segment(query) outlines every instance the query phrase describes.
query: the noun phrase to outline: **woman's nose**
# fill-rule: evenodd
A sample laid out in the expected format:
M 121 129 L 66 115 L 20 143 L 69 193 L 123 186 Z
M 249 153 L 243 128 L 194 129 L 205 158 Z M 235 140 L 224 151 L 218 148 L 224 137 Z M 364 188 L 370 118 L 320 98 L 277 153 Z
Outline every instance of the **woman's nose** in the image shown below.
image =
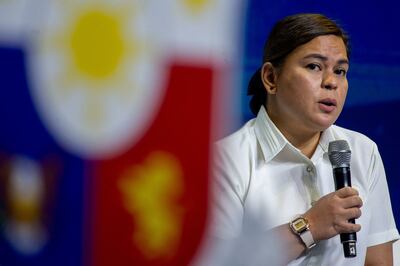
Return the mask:
M 337 78 L 334 73 L 326 72 L 328 73 L 324 73 L 321 86 L 322 88 L 330 90 L 338 88 L 337 87 Z

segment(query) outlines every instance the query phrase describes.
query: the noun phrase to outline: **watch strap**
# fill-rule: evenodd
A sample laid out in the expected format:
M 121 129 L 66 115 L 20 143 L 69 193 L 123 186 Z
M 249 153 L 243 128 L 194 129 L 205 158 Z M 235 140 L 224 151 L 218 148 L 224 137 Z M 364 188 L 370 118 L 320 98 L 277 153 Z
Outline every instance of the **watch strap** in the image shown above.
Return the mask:
M 300 237 L 303 242 L 307 248 L 308 249 L 309 249 L 313 248 L 316 244 L 311 233 L 309 229 L 308 229 L 303 232 L 299 234 Z

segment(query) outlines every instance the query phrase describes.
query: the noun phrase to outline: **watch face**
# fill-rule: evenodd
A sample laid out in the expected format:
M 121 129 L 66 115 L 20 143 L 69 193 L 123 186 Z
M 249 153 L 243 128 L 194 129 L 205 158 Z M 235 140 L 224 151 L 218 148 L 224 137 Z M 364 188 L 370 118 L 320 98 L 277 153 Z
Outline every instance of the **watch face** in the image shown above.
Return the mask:
M 305 219 L 301 218 L 299 218 L 293 222 L 293 228 L 298 232 L 302 231 L 307 227 L 307 223 L 306 223 Z

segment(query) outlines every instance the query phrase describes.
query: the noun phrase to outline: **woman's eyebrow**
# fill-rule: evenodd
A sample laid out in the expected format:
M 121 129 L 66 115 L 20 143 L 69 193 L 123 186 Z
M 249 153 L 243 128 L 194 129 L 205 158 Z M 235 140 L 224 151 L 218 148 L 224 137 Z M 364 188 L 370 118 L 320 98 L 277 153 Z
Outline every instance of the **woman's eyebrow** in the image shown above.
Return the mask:
M 313 58 L 318 59 L 322 61 L 328 61 L 328 58 L 327 57 L 317 53 L 311 53 L 313 54 L 309 54 L 304 57 L 304 59 Z M 337 62 L 337 64 L 345 64 L 349 65 L 349 63 L 348 59 L 344 58 L 343 59 L 339 59 Z

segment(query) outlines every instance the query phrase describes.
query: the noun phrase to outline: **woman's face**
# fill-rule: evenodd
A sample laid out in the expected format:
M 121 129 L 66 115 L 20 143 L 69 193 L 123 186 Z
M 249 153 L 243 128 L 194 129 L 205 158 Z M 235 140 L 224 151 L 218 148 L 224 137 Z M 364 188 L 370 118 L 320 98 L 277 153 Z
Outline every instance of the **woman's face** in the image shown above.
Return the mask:
M 346 48 L 342 39 L 334 35 L 326 35 L 317 37 L 305 44 L 298 47 L 287 56 L 275 80 L 275 91 L 267 105 L 268 111 L 278 128 L 286 130 L 296 130 L 293 132 L 316 132 L 323 131 L 335 122 L 342 110 L 345 100 L 348 88 L 348 84 L 346 76 L 349 66 L 347 55 Z

